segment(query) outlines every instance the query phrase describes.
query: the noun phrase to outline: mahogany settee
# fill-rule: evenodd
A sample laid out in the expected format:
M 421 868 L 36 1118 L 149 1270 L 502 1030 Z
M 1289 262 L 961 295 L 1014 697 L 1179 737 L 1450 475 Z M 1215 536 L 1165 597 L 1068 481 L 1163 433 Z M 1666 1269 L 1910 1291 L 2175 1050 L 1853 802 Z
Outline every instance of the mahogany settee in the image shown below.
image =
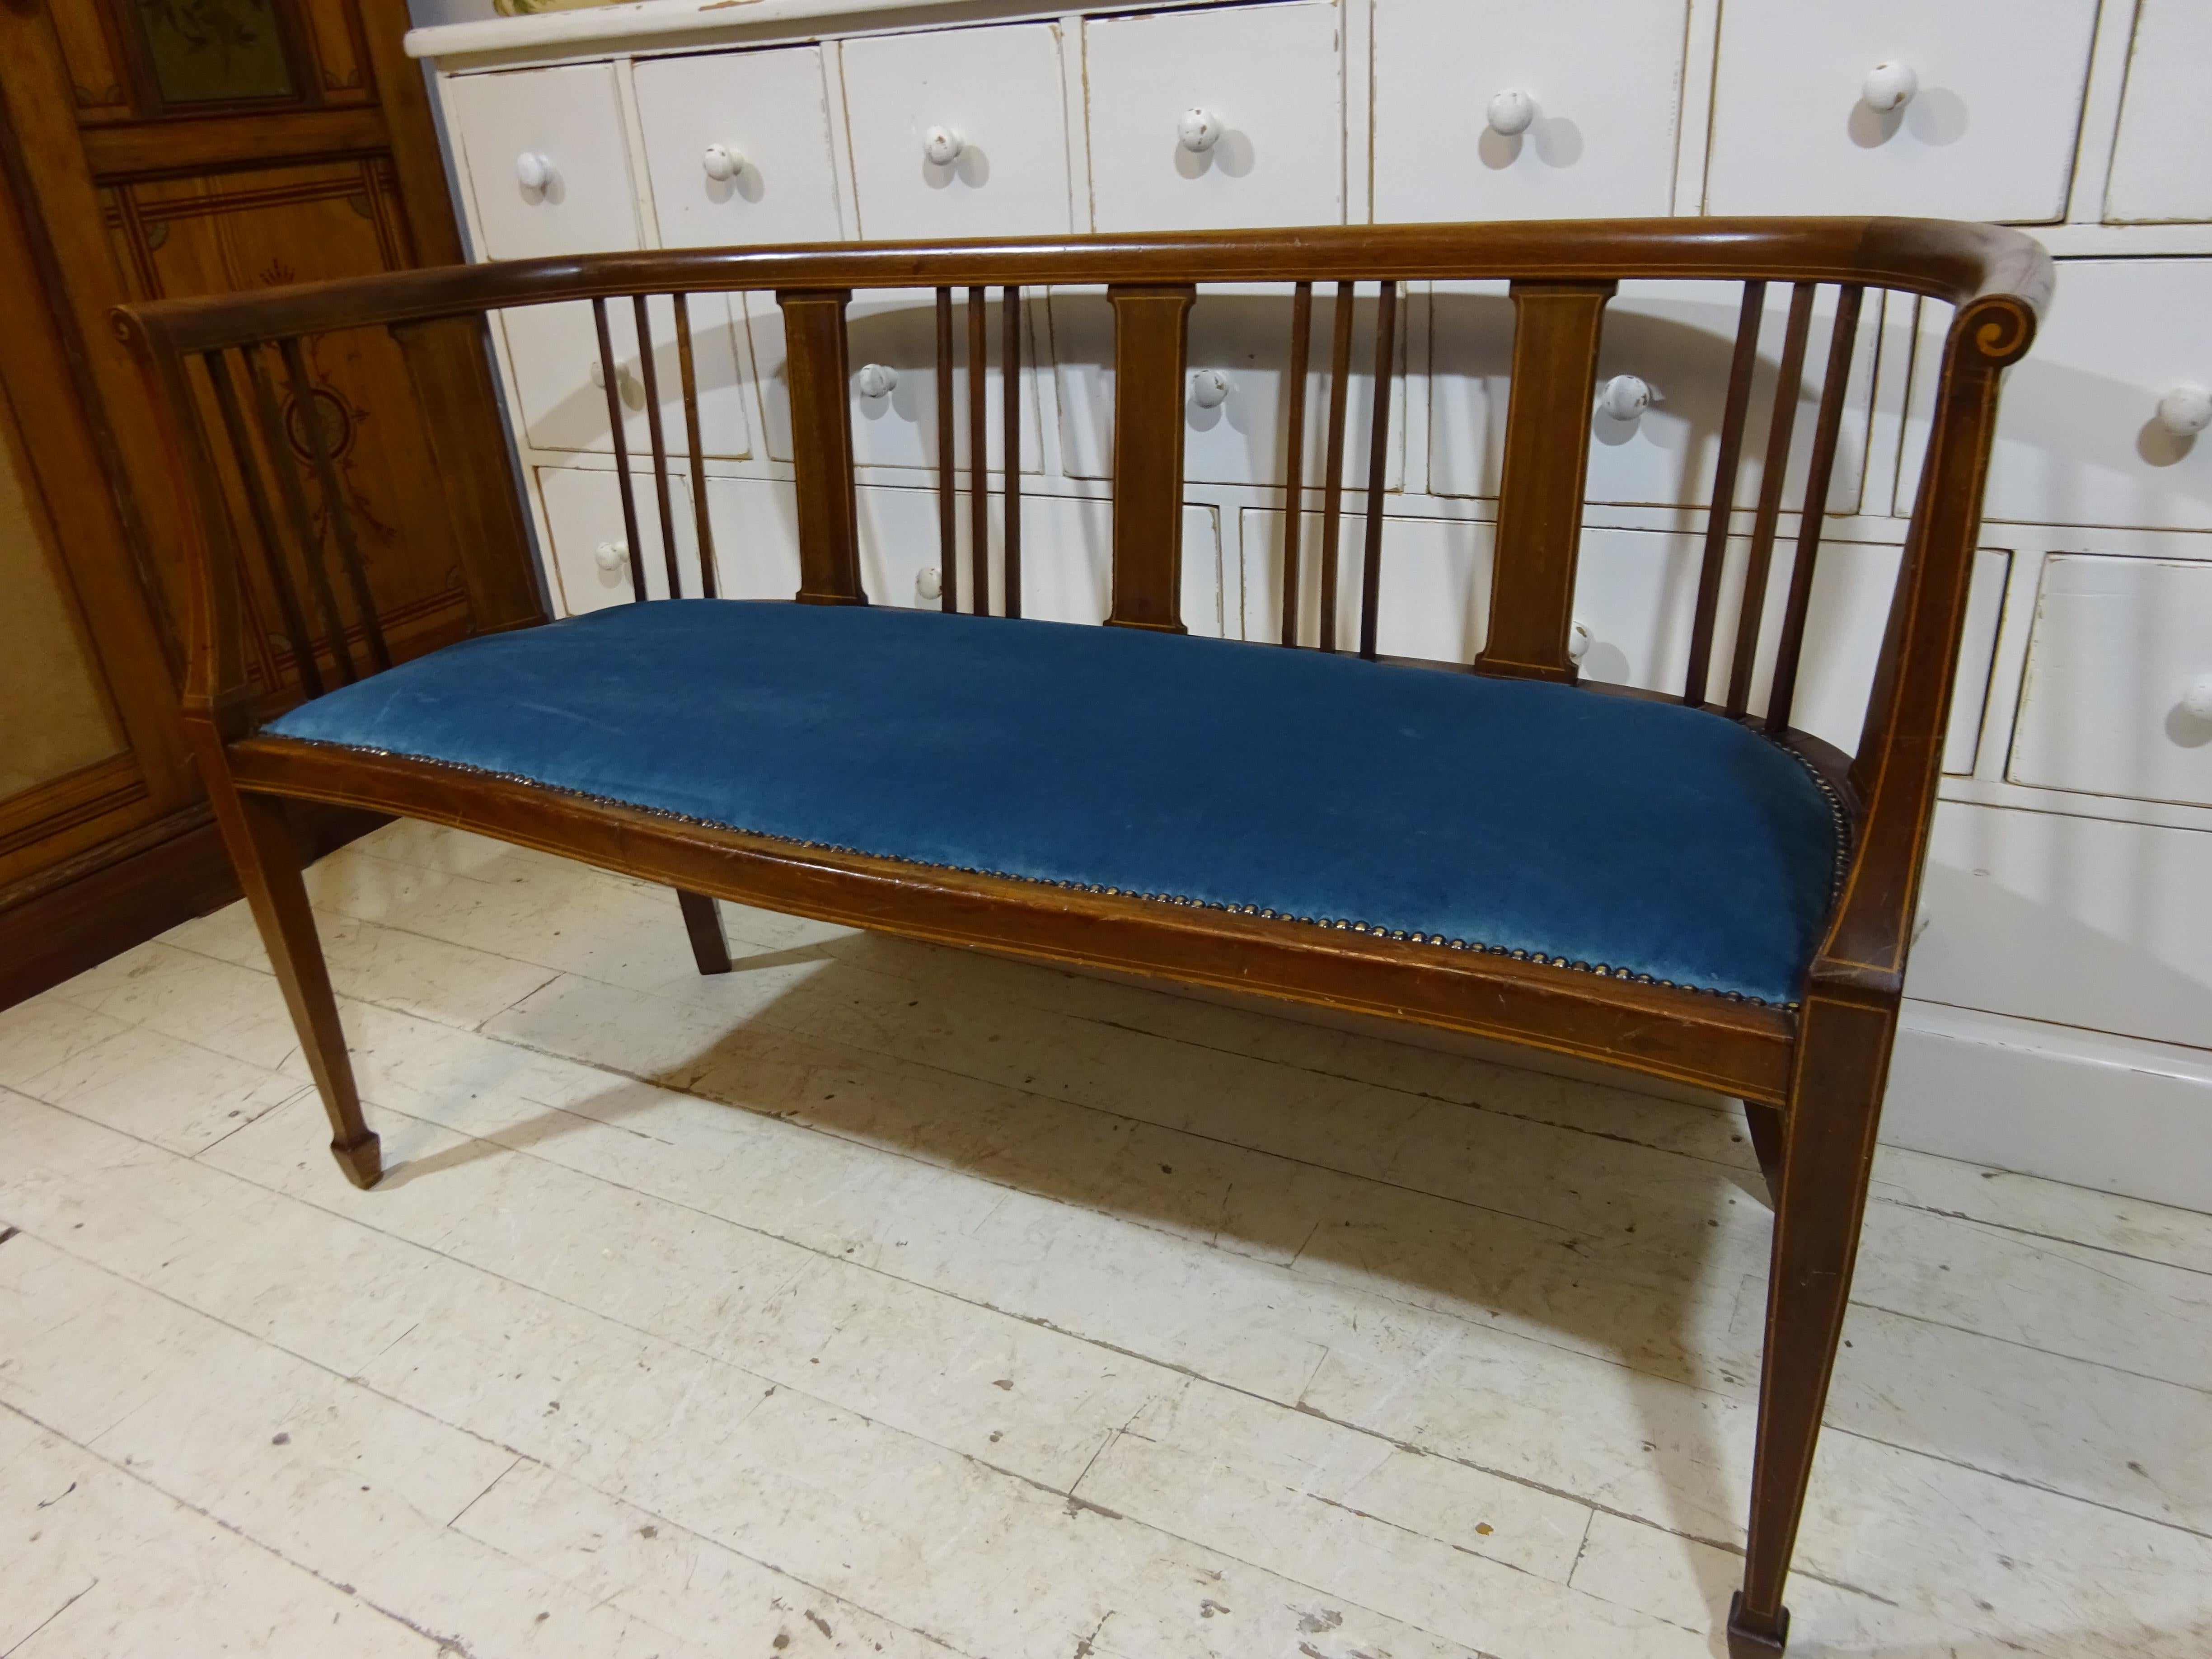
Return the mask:
M 337 1161 L 363 1188 L 380 1178 L 282 803 L 292 797 L 455 824 L 675 887 L 703 972 L 727 969 L 716 897 L 902 934 L 1420 1021 L 1740 1097 L 1775 1205 L 1775 1224 L 1746 1573 L 1728 1625 L 1735 1656 L 1781 1651 L 1790 1624 L 1782 1597 L 1850 1285 L 1936 788 L 2002 371 L 2027 349 L 2053 279 L 2038 245 L 2004 228 L 1914 220 L 1675 220 L 1312 229 L 927 246 L 858 245 L 593 255 L 435 270 L 127 308 L 118 319 L 146 367 L 193 493 L 199 555 L 185 711 L 208 788 L 332 1123 Z M 587 299 L 594 306 L 636 596 L 653 545 L 682 595 L 647 295 L 672 295 L 690 476 L 703 476 L 686 294 L 772 293 L 787 334 L 801 585 L 792 603 L 716 599 L 705 490 L 692 488 L 704 592 L 548 623 L 538 592 L 486 563 L 464 570 L 473 637 L 393 666 L 321 422 L 287 421 L 286 397 L 308 394 L 301 342 L 334 330 L 388 329 L 434 411 L 486 375 L 484 317 L 498 308 Z M 974 475 L 969 614 L 870 606 L 860 581 L 845 324 L 852 289 L 935 289 L 942 610 L 956 612 L 955 307 L 965 308 L 973 465 L 981 468 L 988 289 L 1002 289 L 1003 363 L 1019 361 L 1019 289 L 1104 283 L 1115 319 L 1110 614 L 1103 629 L 1022 620 L 1018 473 L 1003 478 L 1003 616 L 988 616 L 986 477 Z M 1728 280 L 1743 285 L 1685 677 L 1668 694 L 1578 684 L 1569 639 L 1601 329 L 1619 280 Z M 1370 494 L 1358 548 L 1339 547 L 1356 283 L 1376 283 L 1370 477 L 1382 477 L 1400 285 L 1473 278 L 1510 283 L 1515 332 L 1486 641 L 1471 665 L 1378 659 L 1382 502 Z M 1319 534 L 1286 514 L 1282 637 L 1300 638 L 1303 582 L 1319 581 L 1317 649 L 1178 637 L 1187 319 L 1200 283 L 1283 283 L 1292 299 L 1284 485 L 1303 500 L 1315 284 L 1331 300 Z M 1857 322 L 1869 289 L 1940 301 L 1953 311 L 1908 536 L 1859 744 L 1849 757 L 1790 723 Z M 441 440 L 441 486 L 458 527 L 514 537 L 519 520 L 501 434 L 457 428 Z M 1745 575 L 1731 578 L 1728 546 L 1769 284 L 1790 288 Z M 606 318 L 609 301 L 633 306 L 646 384 L 657 541 L 642 535 Z M 308 701 L 267 720 L 241 645 L 241 580 L 273 596 Z M 1818 385 L 1809 467 L 1786 572 L 1775 561 L 1797 403 Z M 1808 376 L 1819 287 L 1837 289 L 1825 371 Z M 1337 616 L 1340 558 L 1360 559 L 1355 614 Z M 1005 453 L 1017 453 L 1017 376 L 1005 374 Z

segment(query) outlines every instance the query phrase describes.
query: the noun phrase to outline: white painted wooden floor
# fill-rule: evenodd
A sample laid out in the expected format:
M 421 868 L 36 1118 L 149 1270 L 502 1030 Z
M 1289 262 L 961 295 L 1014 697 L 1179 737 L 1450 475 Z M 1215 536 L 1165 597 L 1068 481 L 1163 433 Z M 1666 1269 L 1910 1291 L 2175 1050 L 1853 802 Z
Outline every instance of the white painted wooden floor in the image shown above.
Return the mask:
M 310 878 L 389 1176 L 368 1194 L 344 1183 L 250 920 L 234 906 L 0 1018 L 0 1656 L 968 1656 L 971 1658 L 1661 1659 L 1709 1655 L 1739 1566 L 1769 1224 L 1736 1116 L 1043 970 L 732 908 L 738 972 L 697 978 L 672 894 L 466 836 L 398 824 L 319 866 Z M 1798 1656 L 2207 1655 L 2212 1634 L 2212 1218 L 1886 1149 L 1792 1593 Z

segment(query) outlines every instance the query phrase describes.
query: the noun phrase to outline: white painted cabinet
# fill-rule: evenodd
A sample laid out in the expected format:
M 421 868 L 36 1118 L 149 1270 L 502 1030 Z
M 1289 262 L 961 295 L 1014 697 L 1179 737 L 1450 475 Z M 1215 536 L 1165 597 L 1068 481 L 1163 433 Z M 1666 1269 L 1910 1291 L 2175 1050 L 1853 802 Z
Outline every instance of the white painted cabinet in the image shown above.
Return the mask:
M 2106 216 L 2115 221 L 2212 220 L 2212 99 L 2207 98 L 2207 71 L 2212 68 L 2212 8 L 2200 0 L 2141 0 L 2106 201 Z
M 1066 234 L 1072 227 L 1059 26 L 1036 23 L 848 40 L 839 47 L 860 234 L 870 240 Z
M 650 192 L 662 246 L 685 246 L 836 240 L 847 234 L 844 205 L 836 169 L 822 49 L 811 46 L 660 58 L 636 65 L 635 89 Z
M 1598 372 L 1601 382 L 1628 375 L 1644 384 L 1651 402 L 1632 419 L 1594 413 L 1587 492 L 1593 503 L 1701 505 L 1711 501 L 1729 374 L 1741 312 L 1741 288 L 1735 283 L 1624 282 L 1605 314 Z M 1437 283 L 1429 302 L 1429 489 L 1443 495 L 1495 497 L 1498 489 L 1510 388 L 1513 317 L 1505 283 Z M 1881 309 L 1879 304 L 1863 307 L 1846 390 L 1845 414 L 1826 504 L 1832 513 L 1856 509 L 1866 457 Z M 1764 468 L 1764 435 L 1773 402 L 1790 295 L 1786 284 L 1769 288 L 1736 499 L 1745 507 L 1756 501 Z M 1802 499 L 1835 313 L 1836 291 L 1824 287 L 1816 300 L 1784 487 L 1786 503 L 1793 511 Z
M 1995 520 L 2199 531 L 2212 529 L 2212 438 L 2177 432 L 2166 425 L 2160 405 L 2177 387 L 2212 386 L 2212 261 L 2151 259 L 2067 259 L 2059 264 L 2057 292 L 2031 353 L 2007 374 L 1985 501 L 1985 515 Z M 1936 389 L 1936 349 L 1949 313 L 1931 305 L 1913 380 L 1914 414 L 1906 454 L 1906 503 Z
M 630 544 L 623 516 L 619 477 L 612 469 L 548 465 L 534 471 L 550 535 L 559 603 L 567 614 L 576 615 L 633 601 L 635 593 L 628 556 Z M 649 599 L 668 598 L 666 557 L 653 475 L 649 471 L 635 471 L 630 476 Z M 691 495 L 684 477 L 671 477 L 671 526 L 684 596 L 697 597 L 702 592 Z
M 607 64 L 592 64 L 457 77 L 449 91 L 449 106 L 474 205 L 477 250 L 486 258 L 514 258 L 558 253 L 625 250 L 639 246 L 635 194 L 614 69 Z
M 1300 0 L 1296 3 L 1225 8 L 1090 21 L 1084 30 L 1092 228 L 1101 232 L 1240 228 L 1340 222 L 1344 216 L 1345 139 L 1342 111 L 1342 15 L 1336 0 Z
M 1377 222 L 1648 216 L 1668 213 L 1671 200 L 1687 7 L 1678 0 L 1554 0 L 1535 6 L 1512 0 L 1375 0 L 1374 216 Z
M 2199 831 L 2049 812 L 1944 803 L 1936 814 L 1923 892 L 1924 929 L 1916 945 L 1906 979 L 1907 994 L 1937 1002 L 2201 1048 L 2206 1043 L 2206 1010 L 2212 1007 L 2212 884 L 2204 880 L 2207 836 Z
M 1486 637 L 1495 527 L 1489 522 L 1384 514 L 1382 536 L 1382 602 L 1377 618 L 1377 653 L 1439 661 L 1470 661 Z M 1283 545 L 1286 516 L 1281 510 L 1247 509 L 1241 526 L 1243 638 L 1279 643 L 1282 636 Z M 1364 507 L 1341 517 L 1335 616 L 1338 649 L 1357 650 L 1366 519 Z M 1310 647 L 1320 643 L 1321 565 L 1326 514 L 1310 509 L 1300 517 L 1298 641 Z
M 2098 0 L 1852 0 L 1845 4 L 1813 4 L 1805 0 L 1728 0 L 1721 18 L 1705 210 L 1717 214 L 1880 214 L 2021 222 L 2053 221 L 2064 214 Z
M 2212 564 L 2061 554 L 2045 560 L 2009 769 L 2015 782 L 2093 793 L 2212 805 Z
M 1288 287 L 1206 289 L 1193 305 L 1187 345 L 1190 371 L 1183 407 L 1186 481 L 1192 483 L 1282 485 L 1286 477 L 1286 406 L 1292 301 Z M 1111 476 L 1113 406 L 1113 322 L 1109 301 L 1096 290 L 1054 290 L 1049 301 L 1062 465 L 1071 476 L 1103 479 Z M 1377 300 L 1368 287 L 1353 301 L 1353 355 L 1348 389 L 1344 477 L 1347 489 L 1364 489 L 1368 478 Z M 1334 312 L 1334 290 L 1324 285 L 1315 295 L 1307 387 L 1304 477 L 1317 490 L 1323 477 L 1328 394 L 1328 362 Z M 1401 298 L 1393 337 L 1394 376 L 1385 488 L 1402 485 L 1407 383 L 1404 376 L 1407 301 Z
M 592 307 L 586 301 L 508 308 L 498 319 L 513 367 L 523 436 L 535 448 L 610 453 L 612 449 L 602 361 Z M 703 453 L 718 458 L 742 458 L 751 453 L 750 392 L 740 376 L 741 345 L 729 295 L 706 293 L 687 298 Z M 607 304 L 609 340 L 615 357 L 625 442 L 633 456 L 651 454 L 645 382 L 633 307 L 626 300 Z M 672 457 L 689 453 L 672 300 L 658 296 L 648 304 L 648 320 L 665 445 Z

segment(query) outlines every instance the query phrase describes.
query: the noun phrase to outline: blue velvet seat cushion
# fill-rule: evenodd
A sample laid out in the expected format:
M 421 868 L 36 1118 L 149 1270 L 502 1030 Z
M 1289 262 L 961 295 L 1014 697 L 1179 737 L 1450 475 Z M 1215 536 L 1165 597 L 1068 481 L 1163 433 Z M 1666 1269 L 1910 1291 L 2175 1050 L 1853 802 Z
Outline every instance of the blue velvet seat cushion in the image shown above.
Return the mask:
M 1735 722 L 1674 705 L 1279 647 L 1113 629 L 877 608 L 703 599 L 639 604 L 454 645 L 301 705 L 268 728 L 283 736 L 445 762 L 745 831 L 935 866 L 1121 890 L 1455 941 L 1783 1004 L 1795 1002 L 1830 907 L 1842 832 L 1832 803 L 1804 763 Z

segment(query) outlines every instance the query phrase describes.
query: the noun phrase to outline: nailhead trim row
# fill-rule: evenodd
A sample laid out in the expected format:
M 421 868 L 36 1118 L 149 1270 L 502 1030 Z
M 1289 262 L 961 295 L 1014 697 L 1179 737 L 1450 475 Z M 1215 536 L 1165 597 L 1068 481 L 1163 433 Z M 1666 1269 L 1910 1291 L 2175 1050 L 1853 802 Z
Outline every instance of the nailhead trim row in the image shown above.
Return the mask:
M 1775 1003 L 1742 993 L 1675 981 L 1628 969 L 1447 936 L 1383 928 L 1360 920 L 1300 916 L 1261 907 L 1020 875 L 990 869 L 900 860 L 919 866 L 1018 881 L 1095 895 L 1224 912 L 1476 953 L 1722 998 L 1734 1003 L 1798 1011 L 1799 1002 Z M 887 857 L 861 848 L 790 838 L 578 791 L 558 790 L 562 793 L 676 822 L 762 836 L 808 848 L 865 857 Z M 1797 750 L 1760 732 L 1761 736 L 1801 763 L 1830 807 L 1838 846 L 1832 872 L 1831 904 L 1838 891 L 1848 864 L 1850 824 L 1841 799 L 1828 781 Z M 552 787 L 532 778 L 459 763 L 313 738 L 290 738 L 315 746 L 400 759 L 538 788 Z

